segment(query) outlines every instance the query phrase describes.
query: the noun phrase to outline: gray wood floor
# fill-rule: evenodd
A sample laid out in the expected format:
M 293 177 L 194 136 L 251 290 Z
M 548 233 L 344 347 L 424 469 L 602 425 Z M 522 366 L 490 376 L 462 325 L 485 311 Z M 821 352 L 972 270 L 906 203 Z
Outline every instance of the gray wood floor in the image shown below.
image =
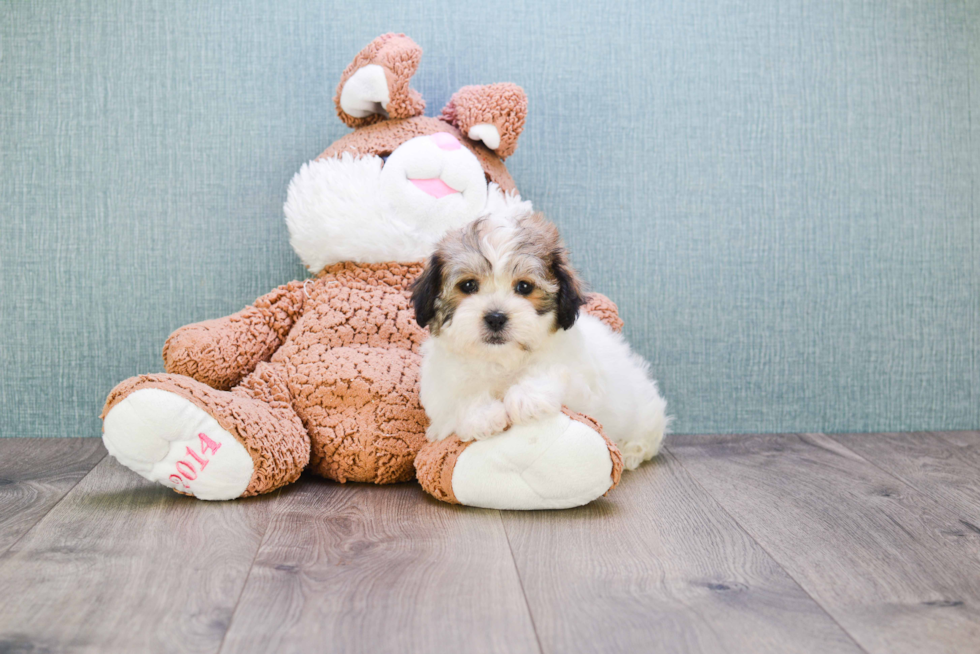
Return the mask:
M 109 459 L 97 439 L 0 439 L 0 654 L 19 652 L 752 652 L 980 652 L 980 432 L 844 435 L 674 436 L 660 459 L 626 476 L 611 496 L 575 511 L 522 513 L 445 506 L 425 496 L 416 484 L 380 487 L 335 484 L 311 478 L 269 496 L 225 503 L 198 502 L 150 484 Z

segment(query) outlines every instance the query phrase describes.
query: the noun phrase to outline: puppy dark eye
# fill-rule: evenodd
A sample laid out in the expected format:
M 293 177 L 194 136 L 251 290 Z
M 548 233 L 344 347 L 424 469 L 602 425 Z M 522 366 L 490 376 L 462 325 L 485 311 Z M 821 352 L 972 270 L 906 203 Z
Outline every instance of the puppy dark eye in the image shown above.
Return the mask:
M 516 284 L 515 288 L 515 292 L 520 295 L 526 296 L 532 293 L 534 289 L 534 285 L 526 281 L 521 280 Z
M 478 281 L 471 279 L 461 282 L 458 286 L 459 290 L 463 293 L 468 295 L 475 293 L 479 290 L 479 286 Z

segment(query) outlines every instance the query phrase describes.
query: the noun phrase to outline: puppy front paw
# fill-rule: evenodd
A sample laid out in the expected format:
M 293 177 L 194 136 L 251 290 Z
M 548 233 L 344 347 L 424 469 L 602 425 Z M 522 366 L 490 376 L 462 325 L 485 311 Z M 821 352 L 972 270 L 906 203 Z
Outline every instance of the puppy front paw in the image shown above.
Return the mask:
M 561 401 L 559 393 L 553 388 L 547 385 L 517 384 L 509 389 L 505 395 L 503 403 L 509 417 L 513 424 L 523 424 L 535 421 L 545 417 L 559 413 L 561 409 Z
M 474 440 L 481 440 L 505 430 L 510 426 L 507 410 L 502 402 L 497 400 L 487 403 L 470 407 L 460 419 L 455 433 L 461 441 L 466 442 Z
M 433 442 L 440 441 L 449 436 L 449 434 L 442 432 L 435 424 L 431 424 L 427 427 L 425 437 L 429 442 Z

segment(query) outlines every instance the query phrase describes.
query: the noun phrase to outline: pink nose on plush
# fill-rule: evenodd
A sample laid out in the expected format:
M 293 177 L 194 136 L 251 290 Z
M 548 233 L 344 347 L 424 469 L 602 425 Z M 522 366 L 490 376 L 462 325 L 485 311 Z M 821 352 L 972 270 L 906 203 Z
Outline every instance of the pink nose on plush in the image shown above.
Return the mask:
M 438 132 L 430 136 L 436 143 L 439 148 L 445 150 L 453 150 L 458 149 L 462 146 L 457 139 L 451 134 L 443 132 Z
M 438 199 L 459 192 L 446 184 L 445 182 L 438 178 L 431 178 L 429 179 L 410 179 L 409 181 L 422 191 Z

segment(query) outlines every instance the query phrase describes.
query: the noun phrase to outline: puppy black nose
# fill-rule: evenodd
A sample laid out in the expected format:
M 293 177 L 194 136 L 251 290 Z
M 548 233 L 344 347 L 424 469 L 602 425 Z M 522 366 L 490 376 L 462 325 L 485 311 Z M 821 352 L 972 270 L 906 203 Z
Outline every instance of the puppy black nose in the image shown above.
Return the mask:
M 508 320 L 508 316 L 502 312 L 496 311 L 495 312 L 491 312 L 484 315 L 484 321 L 489 329 L 493 332 L 499 332 L 504 328 Z

